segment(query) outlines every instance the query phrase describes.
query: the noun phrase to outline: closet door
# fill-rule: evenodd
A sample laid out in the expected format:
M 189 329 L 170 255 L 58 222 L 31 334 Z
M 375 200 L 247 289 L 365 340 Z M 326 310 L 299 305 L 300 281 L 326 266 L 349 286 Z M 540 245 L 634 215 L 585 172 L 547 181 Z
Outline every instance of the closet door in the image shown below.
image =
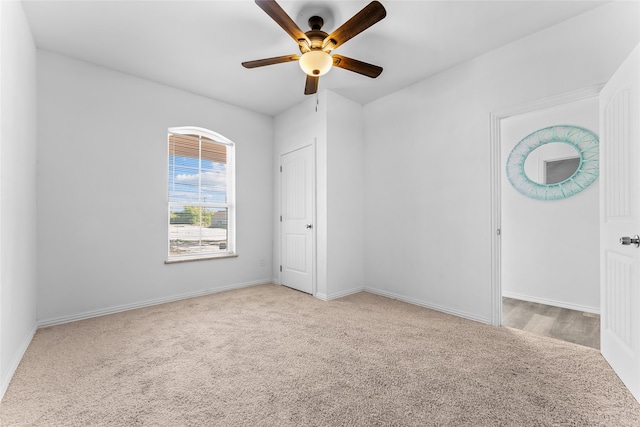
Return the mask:
M 315 193 L 314 176 L 314 149 L 312 144 L 286 154 L 281 157 L 281 192 L 282 196 L 281 217 L 281 245 L 282 249 L 281 284 L 308 293 L 313 293 L 314 243 L 313 214 Z

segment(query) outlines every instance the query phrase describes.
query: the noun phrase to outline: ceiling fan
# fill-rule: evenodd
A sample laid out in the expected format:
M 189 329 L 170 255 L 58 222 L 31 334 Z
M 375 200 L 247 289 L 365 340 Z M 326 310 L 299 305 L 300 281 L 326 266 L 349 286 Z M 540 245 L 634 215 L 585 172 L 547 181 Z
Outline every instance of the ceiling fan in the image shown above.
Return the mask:
M 386 11 L 380 2 L 374 0 L 337 29 L 329 34 L 321 30 L 324 22 L 320 16 L 312 16 L 308 22 L 311 30 L 303 32 L 275 0 L 255 0 L 256 4 L 262 9 L 292 37 L 298 45 L 301 55 L 295 54 L 244 62 L 241 64 L 246 68 L 253 68 L 282 63 L 298 61 L 303 71 L 307 74 L 304 93 L 307 95 L 317 93 L 319 77 L 325 74 L 334 66 L 373 78 L 379 77 L 383 69 L 378 66 L 336 54 L 331 54 L 332 51 L 366 29 L 383 19 L 386 15 Z

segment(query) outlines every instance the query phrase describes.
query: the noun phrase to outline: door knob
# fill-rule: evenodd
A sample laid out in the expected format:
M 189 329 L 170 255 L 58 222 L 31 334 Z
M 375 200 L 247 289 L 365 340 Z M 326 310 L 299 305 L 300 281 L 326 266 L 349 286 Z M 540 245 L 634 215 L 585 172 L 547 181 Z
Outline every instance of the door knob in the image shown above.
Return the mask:
M 640 236 L 636 235 L 633 237 L 621 237 L 620 240 L 620 244 L 623 245 L 629 245 L 633 244 L 637 247 L 640 247 Z
M 308 229 L 312 229 L 313 228 L 312 224 L 306 224 L 306 228 Z

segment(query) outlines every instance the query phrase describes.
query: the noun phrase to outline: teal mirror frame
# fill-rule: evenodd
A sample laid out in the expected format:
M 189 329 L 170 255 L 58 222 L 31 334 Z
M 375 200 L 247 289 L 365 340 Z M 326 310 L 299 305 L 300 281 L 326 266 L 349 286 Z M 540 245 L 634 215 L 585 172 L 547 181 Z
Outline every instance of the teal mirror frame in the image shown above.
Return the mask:
M 596 181 L 599 175 L 599 140 L 597 135 L 591 131 L 581 127 L 565 125 L 547 127 L 533 132 L 520 141 L 511 152 L 507 160 L 506 171 L 508 179 L 513 187 L 524 196 L 539 200 L 555 200 L 567 198 L 579 193 Z M 561 182 L 554 184 L 541 184 L 533 181 L 525 174 L 524 165 L 526 159 L 531 152 L 542 145 L 555 142 L 568 144 L 574 147 L 579 154 L 580 161 L 577 169 L 572 176 Z

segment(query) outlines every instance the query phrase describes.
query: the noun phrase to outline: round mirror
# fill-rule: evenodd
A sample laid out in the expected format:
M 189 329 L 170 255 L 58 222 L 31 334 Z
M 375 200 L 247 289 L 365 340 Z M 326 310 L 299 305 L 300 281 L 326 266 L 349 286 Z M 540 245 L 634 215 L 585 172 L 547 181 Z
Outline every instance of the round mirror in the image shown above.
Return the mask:
M 532 133 L 520 141 L 511 152 L 507 161 L 507 177 L 514 188 L 522 194 L 528 197 L 541 200 L 554 200 L 569 197 L 576 194 L 585 189 L 597 179 L 599 171 L 599 156 L 598 137 L 592 132 L 584 128 L 563 125 L 544 128 Z

